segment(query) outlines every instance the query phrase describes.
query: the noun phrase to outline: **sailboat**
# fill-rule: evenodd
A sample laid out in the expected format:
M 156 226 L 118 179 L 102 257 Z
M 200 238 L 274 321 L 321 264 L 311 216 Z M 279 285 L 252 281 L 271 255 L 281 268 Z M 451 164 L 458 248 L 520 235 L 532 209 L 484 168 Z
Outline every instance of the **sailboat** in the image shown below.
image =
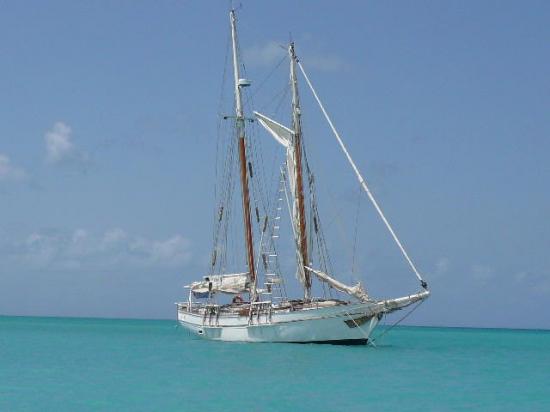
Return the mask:
M 226 273 L 226 263 L 219 263 L 230 249 L 215 244 L 208 275 L 186 286 L 189 290 L 187 301 L 176 303 L 178 322 L 194 334 L 206 339 L 223 341 L 355 344 L 366 344 L 383 316 L 427 299 L 430 294 L 427 284 L 413 263 L 378 204 L 336 129 L 296 54 L 294 43 L 290 43 L 287 50 L 290 63 L 290 80 L 292 120 L 288 127 L 255 110 L 252 118 L 246 117 L 243 108 L 243 92 L 252 83 L 241 76 L 235 10 L 230 10 L 230 19 L 234 91 L 234 115 L 223 117 L 232 122 L 235 153 L 230 159 L 236 160 L 235 170 L 239 177 L 244 235 L 244 249 L 246 268 L 238 273 Z M 323 257 L 327 254 L 315 196 L 315 180 L 307 162 L 302 136 L 301 116 L 302 112 L 298 87 L 298 69 L 303 76 L 361 186 L 410 267 L 420 282 L 420 290 L 407 296 L 388 299 L 376 299 L 370 296 L 361 283 L 350 285 L 336 279 Z M 254 149 L 247 140 L 247 124 L 255 121 L 273 138 L 284 152 L 285 161 L 280 170 L 280 185 L 274 214 L 261 216 L 259 208 L 251 201 L 254 173 L 250 152 Z M 291 229 L 290 240 L 296 256 L 296 275 L 303 289 L 303 295 L 295 298 L 286 297 L 285 277 L 281 272 L 276 247 L 284 206 L 288 209 Z M 344 298 L 340 299 L 329 296 L 315 297 L 311 290 L 314 280 L 330 291 L 338 291 Z M 223 203 L 217 208 L 215 238 L 219 241 L 217 234 L 228 227 L 222 223 L 228 214 Z M 254 239 L 260 241 L 255 247 Z

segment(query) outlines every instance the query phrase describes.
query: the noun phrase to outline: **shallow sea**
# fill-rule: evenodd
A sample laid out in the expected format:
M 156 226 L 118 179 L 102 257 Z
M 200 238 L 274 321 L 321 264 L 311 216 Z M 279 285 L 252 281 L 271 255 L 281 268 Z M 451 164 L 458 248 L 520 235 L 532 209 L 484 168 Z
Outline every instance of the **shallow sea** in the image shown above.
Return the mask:
M 324 345 L 219 343 L 199 340 L 171 321 L 0 317 L 0 411 L 321 411 L 414 410 L 550 411 L 550 331 L 399 327 L 394 328 L 379 341 L 377 347 L 367 346 L 352 347 Z

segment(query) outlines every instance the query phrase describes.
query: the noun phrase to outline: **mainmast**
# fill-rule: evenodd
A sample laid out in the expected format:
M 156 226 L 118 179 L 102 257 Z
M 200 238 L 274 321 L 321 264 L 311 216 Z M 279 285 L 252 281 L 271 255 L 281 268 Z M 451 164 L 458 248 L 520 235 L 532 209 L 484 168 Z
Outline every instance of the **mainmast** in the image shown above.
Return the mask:
M 243 213 L 245 242 L 247 254 L 247 264 L 251 280 L 251 299 L 253 302 L 256 297 L 256 274 L 254 260 L 253 240 L 250 213 L 250 199 L 248 183 L 246 147 L 245 136 L 245 119 L 243 113 L 241 91 L 241 87 L 249 86 L 249 82 L 240 78 L 237 45 L 236 19 L 234 10 L 231 10 L 230 15 L 234 72 L 235 94 L 236 126 L 238 141 L 240 168 L 240 173 Z
M 302 156 L 302 146 L 301 115 L 296 72 L 296 64 L 297 60 L 293 42 L 289 44 L 290 66 L 290 78 L 292 93 L 292 124 L 293 134 L 292 145 L 294 153 L 295 202 L 297 222 L 297 250 L 299 257 L 299 270 L 303 276 L 304 282 L 304 295 L 305 299 L 311 299 L 311 278 L 309 270 L 305 267 L 309 265 L 308 254 L 308 248 L 305 211 L 303 183 Z

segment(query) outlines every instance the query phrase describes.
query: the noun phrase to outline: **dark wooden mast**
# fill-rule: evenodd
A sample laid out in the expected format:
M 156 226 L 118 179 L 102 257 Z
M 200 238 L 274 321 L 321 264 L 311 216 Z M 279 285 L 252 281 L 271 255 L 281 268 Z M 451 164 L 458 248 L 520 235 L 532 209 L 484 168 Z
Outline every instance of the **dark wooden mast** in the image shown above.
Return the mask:
M 237 45 L 236 20 L 234 9 L 230 13 L 233 53 L 233 57 L 235 89 L 236 126 L 238 141 L 240 172 L 244 228 L 245 241 L 247 256 L 247 264 L 252 284 L 251 289 L 251 298 L 253 301 L 256 297 L 256 274 L 254 258 L 253 240 L 250 210 L 250 199 L 248 181 L 247 160 L 245 134 L 245 122 L 242 105 L 241 88 L 250 84 L 240 78 Z
M 296 65 L 297 59 L 294 47 L 294 43 L 289 44 L 289 52 L 291 64 L 290 72 L 292 92 L 293 132 L 294 130 L 293 144 L 295 167 L 295 192 L 297 207 L 298 245 L 302 268 L 300 268 L 304 274 L 304 295 L 306 299 L 311 299 L 311 276 L 308 270 L 304 266 L 309 265 L 308 254 L 308 247 L 306 225 L 305 207 L 303 183 L 302 150 L 301 119 L 300 105 L 296 73 Z

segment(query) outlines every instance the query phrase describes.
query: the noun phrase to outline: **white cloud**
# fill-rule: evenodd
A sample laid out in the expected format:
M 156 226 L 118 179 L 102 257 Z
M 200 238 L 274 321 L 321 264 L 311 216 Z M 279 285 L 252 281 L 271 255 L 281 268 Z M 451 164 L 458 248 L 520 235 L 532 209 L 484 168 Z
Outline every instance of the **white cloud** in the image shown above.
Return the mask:
M 263 45 L 255 45 L 245 49 L 244 52 L 244 60 L 246 64 L 253 66 L 269 66 L 275 64 L 285 56 L 287 52 L 285 47 L 280 43 L 274 41 L 270 41 Z
M 244 60 L 246 64 L 253 66 L 272 66 L 278 63 L 287 53 L 286 47 L 283 42 L 269 41 L 262 45 L 254 45 L 244 50 Z M 299 56 L 304 63 L 305 69 L 315 69 L 328 72 L 335 72 L 347 69 L 349 66 L 343 59 L 333 54 L 313 52 L 309 51 Z
M 74 145 L 71 139 L 72 128 L 63 122 L 59 121 L 54 124 L 52 129 L 45 134 L 46 150 L 47 150 L 46 159 L 49 163 L 56 163 L 73 155 L 74 153 Z
M 123 241 L 126 240 L 127 236 L 126 232 L 123 230 L 119 228 L 113 228 L 115 229 L 108 230 L 104 235 L 102 240 L 103 244 L 107 247 L 109 247 L 109 245 L 113 245 Z
M 166 240 L 150 240 L 142 238 L 136 239 L 130 243 L 130 251 L 146 258 L 147 262 L 151 264 L 163 263 L 164 264 L 177 265 L 185 263 L 190 259 L 190 255 L 189 251 L 190 241 L 180 235 L 176 235 Z
M 36 232 L 29 235 L 24 241 L 18 242 L 10 248 L 9 258 L 16 260 L 19 265 L 25 264 L 35 267 L 46 267 L 64 269 L 74 269 L 83 267 L 95 269 L 107 269 L 115 266 L 144 267 L 175 267 L 185 265 L 191 260 L 190 241 L 178 234 L 166 239 L 150 239 L 140 236 L 131 236 L 121 229 L 115 228 L 100 234 L 91 233 L 83 229 L 77 229 L 71 233 L 63 232 Z
M 435 269 L 433 273 L 434 278 L 436 277 L 440 277 L 444 275 L 449 271 L 450 265 L 450 261 L 448 257 L 441 257 L 436 261 L 435 268 Z
M 476 264 L 471 267 L 472 271 L 473 277 L 477 280 L 482 283 L 485 283 L 492 279 L 495 275 L 495 273 L 494 268 L 488 265 Z
M 52 236 L 38 233 L 33 233 L 28 236 L 24 242 L 16 247 L 15 253 L 18 254 L 23 251 L 25 259 L 29 259 L 34 265 L 42 265 L 47 264 L 53 260 L 58 253 L 59 249 L 58 244 Z
M 9 181 L 7 180 L 17 181 L 25 179 L 28 176 L 24 169 L 14 166 L 11 162 L 10 158 L 6 155 L 0 153 L 0 181 Z
M 328 72 L 336 72 L 343 71 L 349 68 L 349 64 L 347 63 L 341 58 L 335 55 L 310 54 L 306 54 L 303 59 L 304 67 L 307 71 L 308 68 Z
M 536 294 L 550 294 L 550 274 L 548 273 L 522 271 L 514 275 L 514 280 L 523 287 L 533 290 Z
M 73 234 L 72 238 L 72 242 L 76 244 L 76 243 L 80 243 L 87 238 L 88 234 L 84 229 L 77 229 Z

